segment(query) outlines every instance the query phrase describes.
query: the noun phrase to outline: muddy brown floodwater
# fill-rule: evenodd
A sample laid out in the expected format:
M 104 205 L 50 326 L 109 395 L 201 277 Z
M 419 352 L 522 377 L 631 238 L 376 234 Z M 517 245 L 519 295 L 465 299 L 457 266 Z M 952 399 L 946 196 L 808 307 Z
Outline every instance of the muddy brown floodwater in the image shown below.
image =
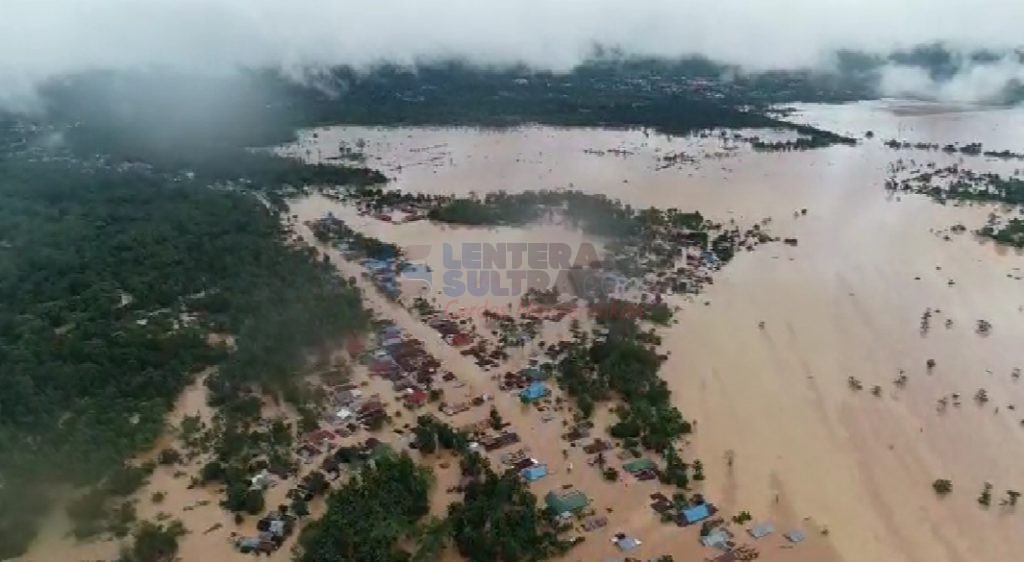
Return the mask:
M 695 301 L 679 299 L 678 323 L 663 333 L 672 356 L 662 369 L 685 416 L 699 421 L 689 454 L 703 459 L 709 479 L 702 485 L 709 499 L 755 515 L 826 531 L 832 558 L 847 561 L 923 562 L 1018 558 L 1024 547 L 1024 513 L 999 504 L 1007 489 L 1024 489 L 1024 409 L 1024 384 L 1010 374 L 1024 363 L 1024 259 L 1019 253 L 978 240 L 970 234 L 943 236 L 955 223 L 977 229 L 997 206 L 944 206 L 918 195 L 893 196 L 882 189 L 888 164 L 898 159 L 947 165 L 961 160 L 973 169 L 1010 172 L 1024 163 L 884 147 L 886 138 L 941 143 L 983 141 L 986 150 L 1024 150 L 1024 110 L 984 109 L 885 101 L 837 106 L 800 106 L 791 118 L 862 137 L 868 129 L 876 134 L 855 147 L 837 147 L 798 153 L 753 153 L 741 144 L 718 137 L 681 139 L 637 131 L 529 127 L 499 131 L 470 129 L 333 127 L 306 133 L 283 152 L 323 161 L 337 155 L 339 142 L 362 151 L 368 165 L 382 168 L 392 179 L 392 187 L 412 192 L 461 194 L 563 187 L 605 194 L 635 205 L 695 209 L 714 219 L 748 225 L 770 216 L 772 233 L 800 240 L 797 247 L 774 244 L 737 256 Z M 694 540 L 664 531 L 649 513 L 630 531 L 671 551 L 673 540 Z M 762 560 L 830 559 L 800 547 L 762 551 Z M 953 480 L 954 493 L 938 499 L 930 484 L 939 477 Z M 436 243 L 453 236 L 420 229 L 413 244 Z M 985 481 L 994 485 L 992 506 L 985 510 L 976 501 Z M 696 160 L 666 166 L 661 157 L 681 150 Z M 981 318 L 992 323 L 991 334 L 980 336 L 974 327 Z M 920 331 L 922 313 L 933 310 L 928 333 Z M 990 400 L 979 404 L 973 396 L 984 387 Z M 850 376 L 862 382 L 863 390 L 851 390 Z

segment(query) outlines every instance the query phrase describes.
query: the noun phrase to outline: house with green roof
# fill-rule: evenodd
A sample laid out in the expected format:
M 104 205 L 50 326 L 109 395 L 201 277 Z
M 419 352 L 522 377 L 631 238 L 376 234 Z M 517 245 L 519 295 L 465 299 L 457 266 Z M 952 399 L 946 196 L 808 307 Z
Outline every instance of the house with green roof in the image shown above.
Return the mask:
M 656 467 L 655 463 L 649 459 L 645 458 L 639 458 L 624 464 L 622 469 L 632 474 L 646 470 L 655 469 Z
M 554 491 L 549 492 L 545 497 L 545 503 L 555 514 L 572 513 L 578 512 L 587 506 L 590 502 L 589 498 L 581 490 L 574 490 L 558 493 Z

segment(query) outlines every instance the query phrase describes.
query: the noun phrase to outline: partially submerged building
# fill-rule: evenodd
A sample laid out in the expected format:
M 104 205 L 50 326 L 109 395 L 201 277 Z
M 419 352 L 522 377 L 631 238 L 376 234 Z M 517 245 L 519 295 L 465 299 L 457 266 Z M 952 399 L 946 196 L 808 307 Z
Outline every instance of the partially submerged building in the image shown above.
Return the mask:
M 766 522 L 755 525 L 747 531 L 755 539 L 761 539 L 773 533 L 775 529 L 773 525 L 769 522 Z
M 590 503 L 590 499 L 580 490 L 573 489 L 565 492 L 558 493 L 554 491 L 549 492 L 545 497 L 545 505 L 558 515 L 569 513 L 575 513 L 581 511 Z
M 679 518 L 679 522 L 684 525 L 689 525 L 697 523 L 709 518 L 712 515 L 710 507 L 707 503 L 702 503 L 685 508 L 680 511 Z
M 520 475 L 528 482 L 533 482 L 545 477 L 548 473 L 546 464 L 534 464 L 534 465 L 524 468 L 520 471 Z
M 521 401 L 526 404 L 532 403 L 549 395 L 550 391 L 546 385 L 540 382 L 533 382 L 526 388 L 519 392 L 519 396 Z

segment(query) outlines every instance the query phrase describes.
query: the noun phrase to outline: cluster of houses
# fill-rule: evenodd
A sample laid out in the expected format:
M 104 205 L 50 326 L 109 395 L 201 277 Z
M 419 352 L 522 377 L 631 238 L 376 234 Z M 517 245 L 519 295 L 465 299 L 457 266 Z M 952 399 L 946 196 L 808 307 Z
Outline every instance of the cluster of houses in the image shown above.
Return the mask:
M 410 203 L 406 202 L 387 208 L 374 208 L 365 204 L 360 204 L 358 212 L 359 216 L 371 216 L 375 219 L 385 222 L 396 224 L 400 224 L 419 221 L 427 218 L 426 213 L 420 208 Z
M 341 474 L 342 465 L 358 465 L 369 462 L 383 455 L 389 454 L 393 451 L 390 446 L 373 437 L 369 437 L 364 441 L 356 445 L 348 446 L 341 446 L 327 454 L 321 463 L 321 468 L 328 476 L 336 478 Z
M 426 405 L 431 397 L 430 390 L 441 364 L 424 347 L 421 341 L 405 337 L 397 326 L 386 324 L 379 329 L 376 335 L 380 345 L 368 352 L 362 340 L 353 340 L 346 343 L 347 351 L 366 365 L 371 376 L 388 380 L 399 399 L 409 409 L 417 409 Z M 344 438 L 353 435 L 361 429 L 378 429 L 388 418 L 387 404 L 380 394 L 366 394 L 360 384 L 339 380 L 339 384 L 329 386 L 323 420 L 330 429 L 319 429 L 308 434 L 298 448 L 297 454 L 307 462 L 321 455 L 336 437 Z
M 393 325 L 385 325 L 379 332 L 380 347 L 365 357 L 371 376 L 380 377 L 390 381 L 395 392 L 399 394 L 405 406 L 412 409 L 419 408 L 429 401 L 429 392 L 440 367 L 440 362 L 427 351 L 420 340 L 403 337 L 400 329 Z M 383 406 L 367 411 L 365 402 L 359 410 L 352 410 L 351 403 L 354 397 L 349 389 L 349 393 L 335 393 L 333 405 L 338 406 L 340 411 L 344 410 L 362 416 L 375 415 L 378 410 L 382 412 Z
M 520 442 L 520 437 L 516 432 L 505 430 L 497 433 L 480 436 L 477 442 L 488 452 L 494 451 Z
M 345 384 L 331 390 L 325 420 L 331 426 L 338 437 L 347 437 L 362 428 L 371 428 L 376 427 L 387 418 L 387 414 L 384 402 L 378 394 L 366 396 L 358 386 L 353 384 Z M 319 455 L 319 444 L 307 441 L 304 445 L 310 453 L 309 457 Z
M 257 522 L 258 536 L 245 536 L 235 539 L 235 546 L 238 551 L 244 554 L 257 553 L 271 554 L 280 548 L 283 542 L 294 532 L 296 517 L 288 513 L 286 509 L 282 508 L 269 513 Z
M 700 542 L 706 547 L 718 549 L 723 552 L 713 559 L 714 562 L 728 562 L 748 560 L 753 560 L 759 556 L 758 550 L 752 546 L 739 544 L 735 541 L 735 536 L 722 519 L 705 520 L 702 525 Z M 746 534 L 756 542 L 775 533 L 774 523 L 769 522 L 761 522 L 746 528 Z M 791 546 L 804 541 L 807 537 L 802 531 L 794 530 L 782 534 Z
M 530 365 L 517 371 L 506 372 L 499 381 L 499 388 L 503 391 L 516 391 L 521 402 L 525 404 L 533 404 L 551 395 L 551 390 L 545 382 L 552 376 L 552 369 L 550 364 L 541 364 L 535 359 L 530 361 Z
M 550 363 L 540 363 L 537 359 L 533 359 L 528 366 L 516 371 L 506 372 L 499 383 L 499 388 L 504 391 L 518 389 L 524 389 L 535 383 L 542 383 L 551 378 L 554 366 Z
M 387 324 L 378 333 L 380 345 L 368 358 L 370 375 L 386 378 L 394 383 L 396 392 L 418 385 L 427 386 L 432 383 L 441 363 L 425 349 L 422 341 L 405 337 L 397 326 Z
M 513 452 L 505 453 L 501 456 L 500 461 L 508 470 L 517 474 L 525 480 L 531 483 L 541 479 L 548 475 L 548 466 L 535 458 L 528 455 L 526 447 L 520 448 Z
M 447 313 L 434 310 L 426 320 L 426 324 L 438 332 L 446 343 L 457 348 L 461 348 L 460 354 L 466 356 L 472 356 L 476 365 L 484 370 L 488 370 L 499 365 L 510 356 L 504 351 L 505 343 L 494 346 L 485 338 L 477 338 L 471 320 L 465 318 L 457 320 Z
M 297 448 L 296 451 L 297 456 L 305 462 L 311 462 L 313 458 L 319 456 L 337 437 L 347 433 L 347 428 L 342 427 L 336 432 L 324 429 L 317 429 L 307 434 Z
M 399 272 L 418 267 L 401 259 L 398 250 L 394 246 L 382 243 L 374 239 L 364 237 L 353 230 L 343 221 L 329 212 L 325 216 L 310 225 L 316 238 L 322 242 L 331 243 L 347 260 L 359 263 L 365 270 L 364 276 L 370 279 L 375 286 L 387 297 L 397 300 L 401 295 L 398 279 Z
M 483 314 L 486 326 L 496 334 L 500 345 L 511 347 L 523 347 L 539 333 L 541 323 L 543 319 L 542 316 L 533 311 L 525 311 L 521 313 L 521 321 L 506 313 L 489 310 L 485 310 Z
M 645 481 L 657 479 L 658 475 L 658 469 L 654 462 L 646 458 L 637 458 L 623 464 L 623 470 L 630 474 L 640 481 Z
M 445 342 L 454 347 L 464 347 L 473 343 L 474 339 L 470 334 L 463 330 L 459 323 L 447 314 L 439 312 L 427 320 L 426 324 L 435 330 L 441 335 Z
M 360 263 L 366 271 L 366 274 L 377 289 L 386 296 L 394 300 L 401 296 L 401 291 L 398 282 L 398 273 L 400 265 L 395 258 L 387 258 L 383 259 L 375 258 L 364 258 Z

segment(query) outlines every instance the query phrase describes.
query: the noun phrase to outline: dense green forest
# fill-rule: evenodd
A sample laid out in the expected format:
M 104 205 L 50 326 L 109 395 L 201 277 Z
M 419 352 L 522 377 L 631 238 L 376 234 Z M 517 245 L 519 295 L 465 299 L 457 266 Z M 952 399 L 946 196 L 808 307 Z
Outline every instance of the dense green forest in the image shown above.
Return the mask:
M 289 375 L 302 365 L 304 350 L 361 326 L 365 319 L 357 290 L 335 277 L 306 250 L 289 247 L 276 213 L 250 194 L 174 179 L 142 169 L 83 164 L 75 161 L 10 159 L 0 164 L 0 363 L 5 380 L 0 397 L 0 557 L 18 554 L 31 537 L 34 520 L 45 510 L 53 483 L 88 484 L 119 469 L 124 458 L 151 443 L 163 426 L 163 416 L 184 385 L 205 365 L 224 365 L 212 384 L 221 403 L 236 399 L 251 383 L 277 389 L 288 384 Z M 230 354 L 205 342 L 209 332 L 238 334 L 238 351 Z
M 484 70 L 455 62 L 409 67 L 384 66 L 366 74 L 343 68 L 318 78 L 320 89 L 296 92 L 301 101 L 293 101 L 291 106 L 305 108 L 304 119 L 314 122 L 374 125 L 435 125 L 510 126 L 534 123 L 561 126 L 646 127 L 666 133 L 683 134 L 714 127 L 794 127 L 790 124 L 769 115 L 759 105 L 780 101 L 762 96 L 762 92 L 779 92 L 780 84 L 804 80 L 787 74 L 776 81 L 762 74 L 755 82 L 743 77 L 728 81 L 719 79 L 725 69 L 697 59 L 671 63 L 643 59 L 617 60 L 596 60 L 563 74 L 529 71 L 522 68 Z M 809 78 L 790 101 L 828 98 L 853 99 L 827 88 L 821 93 Z M 816 135 L 817 128 L 804 131 Z M 326 89 L 337 97 L 323 94 Z

